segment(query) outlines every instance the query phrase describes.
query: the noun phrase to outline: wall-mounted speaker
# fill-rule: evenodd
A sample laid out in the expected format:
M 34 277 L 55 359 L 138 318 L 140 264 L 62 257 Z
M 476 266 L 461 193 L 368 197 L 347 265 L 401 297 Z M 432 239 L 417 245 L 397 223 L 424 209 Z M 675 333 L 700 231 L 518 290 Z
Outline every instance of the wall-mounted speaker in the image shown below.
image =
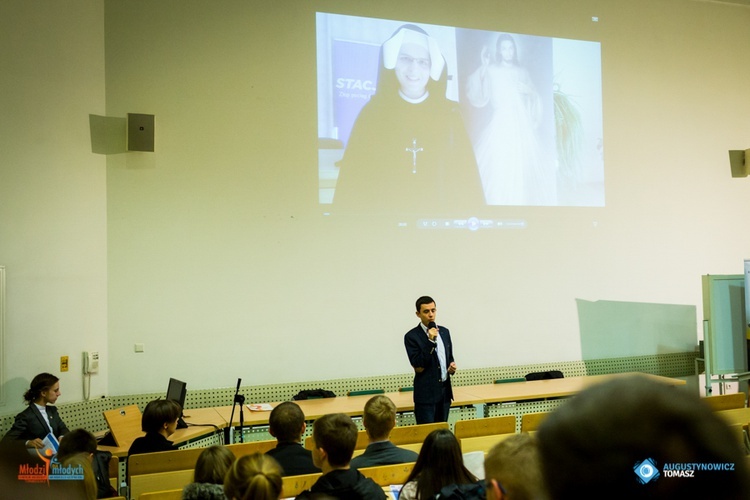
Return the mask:
M 729 150 L 730 165 L 732 177 L 747 177 L 750 169 L 748 163 L 748 159 L 750 159 L 750 150 Z
M 154 115 L 129 113 L 127 115 L 127 151 L 133 151 L 154 152 Z

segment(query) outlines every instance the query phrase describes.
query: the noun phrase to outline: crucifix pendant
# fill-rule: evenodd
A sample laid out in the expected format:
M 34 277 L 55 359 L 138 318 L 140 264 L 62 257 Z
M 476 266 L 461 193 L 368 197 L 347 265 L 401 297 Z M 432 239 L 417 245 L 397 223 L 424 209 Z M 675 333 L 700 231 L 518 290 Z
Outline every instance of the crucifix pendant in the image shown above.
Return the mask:
M 412 142 L 412 147 L 410 148 L 407 147 L 404 151 L 412 153 L 412 160 L 413 166 L 412 173 L 415 174 L 417 173 L 417 153 L 425 150 L 421 147 L 417 148 L 417 140 L 415 137 Z

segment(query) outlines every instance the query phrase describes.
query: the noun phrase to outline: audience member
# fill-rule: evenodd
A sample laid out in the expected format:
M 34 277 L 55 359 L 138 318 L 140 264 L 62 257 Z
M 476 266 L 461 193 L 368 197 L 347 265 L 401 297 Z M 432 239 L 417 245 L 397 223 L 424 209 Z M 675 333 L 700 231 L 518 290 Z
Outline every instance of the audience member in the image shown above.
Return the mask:
M 60 465 L 63 467 L 72 467 L 74 470 L 83 471 L 83 483 L 86 500 L 94 500 L 98 498 L 98 490 L 97 481 L 92 466 L 92 462 L 93 454 L 78 453 L 66 458 L 65 461 L 61 461 Z
M 180 406 L 176 401 L 158 399 L 148 403 L 142 415 L 142 429 L 147 435 L 138 438 L 133 442 L 128 452 L 128 456 L 135 454 L 163 451 L 168 451 L 178 449 L 170 440 L 166 439 L 175 432 L 177 425 L 177 421 L 183 411 Z
M 300 407 L 295 402 L 283 402 L 275 407 L 272 411 L 269 418 L 269 433 L 279 441 L 276 447 L 266 453 L 273 457 L 282 467 L 284 476 L 315 473 L 321 470 L 313 464 L 311 451 L 304 448 L 301 443 L 302 436 L 306 428 L 305 417 Z
M 750 498 L 747 462 L 737 439 L 725 423 L 695 395 L 640 375 L 620 377 L 594 386 L 580 393 L 555 411 L 542 423 L 537 434 L 543 473 L 550 498 L 554 500 L 574 499 L 660 499 L 709 498 L 713 500 Z
M 72 456 L 81 454 L 90 460 L 97 449 L 96 437 L 88 431 L 84 429 L 75 429 L 67 433 L 66 439 L 61 442 L 57 454 L 57 460 L 61 462 Z
M 234 462 L 227 473 L 224 483 L 224 491 L 227 498 L 238 500 L 278 500 L 282 493 L 282 470 L 278 463 L 270 456 L 259 453 L 245 455 Z
M 537 439 L 528 433 L 522 433 L 511 436 L 497 444 L 487 453 L 484 463 L 485 473 L 485 481 L 488 500 L 533 500 L 543 498 L 544 493 Z
M 350 417 L 344 414 L 328 414 L 316 420 L 313 427 L 313 438 L 315 445 L 313 452 L 313 463 L 322 470 L 323 474 L 309 490 L 302 493 L 296 498 L 309 500 L 319 493 L 327 494 L 342 500 L 374 500 L 386 498 L 383 489 L 371 479 L 364 476 L 357 470 L 350 468 L 350 463 L 357 439 L 358 430 Z
M 28 408 L 16 415 L 13 425 L 2 440 L 14 440 L 23 442 L 27 448 L 44 448 L 43 440 L 50 432 L 58 439 L 63 435 L 68 432 L 68 428 L 60 418 L 57 409 L 54 404 L 60 395 L 60 389 L 59 378 L 49 373 L 40 373 L 33 378 L 28 389 L 23 396 Z
M 418 456 L 416 452 L 400 448 L 394 445 L 389 439 L 390 434 L 396 423 L 396 406 L 387 396 L 377 395 L 368 400 L 364 408 L 363 422 L 369 439 L 369 444 L 363 454 L 351 460 L 351 467 L 358 468 L 412 462 L 416 461 Z
M 235 456 L 230 450 L 223 446 L 219 445 L 213 445 L 202 451 L 197 460 L 194 472 L 193 483 L 188 485 L 183 489 L 182 496 L 182 500 L 225 500 L 224 487 L 225 476 L 235 460 Z
M 425 439 L 416 462 L 399 495 L 399 500 L 427 500 L 439 493 L 443 487 L 451 485 L 459 485 L 476 483 L 477 479 L 464 465 L 460 445 L 451 431 L 446 429 L 439 429 L 430 433 Z

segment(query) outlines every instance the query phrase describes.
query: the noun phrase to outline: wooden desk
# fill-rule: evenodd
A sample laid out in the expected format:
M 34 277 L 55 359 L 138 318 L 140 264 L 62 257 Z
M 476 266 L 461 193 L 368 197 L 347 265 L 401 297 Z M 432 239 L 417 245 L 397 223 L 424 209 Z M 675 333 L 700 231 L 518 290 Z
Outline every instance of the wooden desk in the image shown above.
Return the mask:
M 343 413 L 353 417 L 358 417 L 363 415 L 365 404 L 373 395 L 360 395 L 358 396 L 341 396 L 337 397 L 294 401 L 302 409 L 306 420 L 314 420 L 324 415 L 332 413 Z M 453 407 L 464 406 L 483 403 L 483 399 L 464 387 L 453 387 L 454 396 Z M 414 411 L 413 392 L 397 392 L 383 394 L 391 399 L 397 408 L 397 412 Z M 251 411 L 244 407 L 244 426 L 268 425 L 271 411 Z M 228 422 L 232 412 L 232 406 L 216 407 L 217 412 Z M 239 408 L 236 406 L 232 426 L 239 426 Z M 268 403 L 273 407 L 277 406 L 280 402 Z
M 184 420 L 189 426 L 184 429 L 177 429 L 173 435 L 168 439 L 177 445 L 212 434 L 226 427 L 228 422 L 213 408 L 196 409 L 184 410 Z M 135 438 L 145 435 L 145 433 L 139 430 L 133 432 L 133 439 L 126 443 L 120 446 L 98 446 L 99 450 L 111 452 L 115 457 L 126 457 L 129 448 Z
M 590 386 L 619 377 L 633 375 L 633 373 L 624 373 L 620 374 L 612 374 L 574 377 L 555 379 L 506 383 L 502 384 L 490 384 L 460 387 L 461 389 L 487 404 L 520 401 L 544 398 L 551 398 L 571 396 Z M 640 373 L 638 375 L 654 379 L 669 385 L 682 385 L 686 384 L 685 380 Z
M 632 373 L 574 377 L 558 379 L 453 387 L 454 396 L 453 407 L 520 401 L 535 399 L 571 396 L 592 385 L 623 376 L 632 375 Z M 182 443 L 205 435 L 228 426 L 232 411 L 232 405 L 222 407 L 185 410 L 185 419 L 187 423 L 204 424 L 212 424 L 207 427 L 190 427 L 178 430 L 169 439 L 176 443 Z M 304 413 L 306 420 L 314 420 L 329 413 L 342 413 L 355 417 L 363 415 L 365 403 L 373 396 L 369 395 L 359 395 L 296 401 Z M 394 402 L 398 412 L 414 411 L 413 392 L 391 392 L 384 394 Z M 271 411 L 251 411 L 245 407 L 244 412 L 244 425 L 248 427 L 268 425 Z M 685 380 L 646 374 L 638 374 L 671 385 L 685 385 Z M 100 447 L 100 449 L 111 451 L 115 456 L 126 456 L 128 447 Z M 239 408 L 236 408 L 231 426 L 239 426 Z M 274 408 L 279 402 L 269 403 Z

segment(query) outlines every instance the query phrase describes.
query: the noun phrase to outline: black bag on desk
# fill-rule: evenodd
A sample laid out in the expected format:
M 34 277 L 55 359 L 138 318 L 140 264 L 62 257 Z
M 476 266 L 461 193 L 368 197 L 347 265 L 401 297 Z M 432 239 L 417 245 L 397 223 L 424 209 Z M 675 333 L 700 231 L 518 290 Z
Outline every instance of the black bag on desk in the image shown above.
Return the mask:
M 548 371 L 528 373 L 525 377 L 527 381 L 538 380 L 547 380 L 552 379 L 565 378 L 562 372 L 558 370 L 552 370 Z
M 322 389 L 316 389 L 312 390 L 303 390 L 293 397 L 293 400 L 305 400 L 309 399 L 332 398 L 337 396 L 331 391 L 326 390 Z

